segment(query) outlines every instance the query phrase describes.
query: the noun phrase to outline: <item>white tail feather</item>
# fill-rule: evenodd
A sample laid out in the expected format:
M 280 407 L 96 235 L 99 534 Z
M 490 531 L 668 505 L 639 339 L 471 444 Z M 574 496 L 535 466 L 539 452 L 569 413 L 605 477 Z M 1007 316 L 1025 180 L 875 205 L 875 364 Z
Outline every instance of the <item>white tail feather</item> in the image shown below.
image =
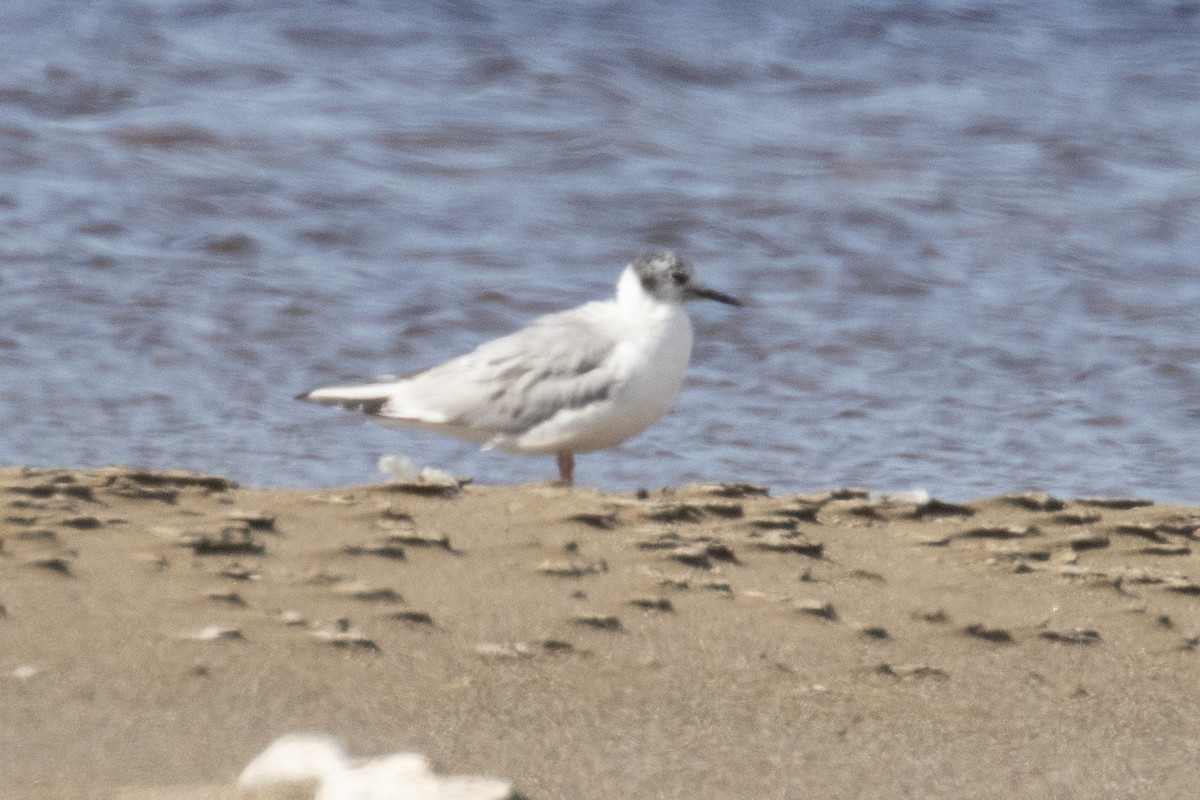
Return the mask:
M 364 385 L 325 387 L 298 395 L 296 399 L 328 406 L 337 406 L 352 410 L 359 410 L 369 413 L 378 413 L 390 398 L 392 386 L 385 384 L 362 384 Z

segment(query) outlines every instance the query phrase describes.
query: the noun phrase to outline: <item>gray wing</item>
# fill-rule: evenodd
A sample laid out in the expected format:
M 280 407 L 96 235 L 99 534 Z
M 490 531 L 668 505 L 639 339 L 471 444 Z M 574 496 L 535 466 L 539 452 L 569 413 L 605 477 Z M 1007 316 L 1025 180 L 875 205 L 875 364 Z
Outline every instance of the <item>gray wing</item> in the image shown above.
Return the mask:
M 472 352 L 408 378 L 379 411 L 380 416 L 459 427 L 499 436 L 520 434 L 553 417 L 559 410 L 583 407 L 607 399 L 623 381 L 612 359 L 619 341 L 603 324 L 606 309 L 604 304 L 596 303 L 540 318 L 523 330 L 484 344 Z

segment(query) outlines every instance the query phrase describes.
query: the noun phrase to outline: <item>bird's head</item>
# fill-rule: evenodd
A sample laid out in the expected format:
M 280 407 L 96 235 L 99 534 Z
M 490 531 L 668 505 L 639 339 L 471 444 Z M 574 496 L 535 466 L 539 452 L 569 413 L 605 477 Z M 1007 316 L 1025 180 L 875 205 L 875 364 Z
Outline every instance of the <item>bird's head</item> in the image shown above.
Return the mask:
M 670 250 L 641 255 L 629 267 L 644 293 L 662 302 L 680 303 L 696 299 L 708 299 L 735 306 L 742 306 L 742 301 L 706 286 L 696 278 L 690 266 Z

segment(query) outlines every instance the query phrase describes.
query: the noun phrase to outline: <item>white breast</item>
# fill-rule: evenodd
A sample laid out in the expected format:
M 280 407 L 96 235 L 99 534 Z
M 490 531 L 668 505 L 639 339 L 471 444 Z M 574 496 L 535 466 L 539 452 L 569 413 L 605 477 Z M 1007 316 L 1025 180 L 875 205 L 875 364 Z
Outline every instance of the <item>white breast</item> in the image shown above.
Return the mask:
M 634 309 L 626 308 L 618 310 L 625 317 L 626 333 L 613 355 L 614 390 L 607 399 L 582 408 L 565 410 L 511 442 L 499 445 L 504 449 L 527 453 L 584 452 L 614 447 L 641 432 L 659 419 L 670 409 L 684 381 L 692 349 L 692 328 L 686 312 L 677 304 L 656 303 Z

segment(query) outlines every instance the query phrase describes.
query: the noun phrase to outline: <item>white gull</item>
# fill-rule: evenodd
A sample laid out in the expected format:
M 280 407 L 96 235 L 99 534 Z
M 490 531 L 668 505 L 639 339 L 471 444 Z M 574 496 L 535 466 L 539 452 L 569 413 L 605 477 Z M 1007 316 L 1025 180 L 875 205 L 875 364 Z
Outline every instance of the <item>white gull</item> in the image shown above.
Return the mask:
M 701 284 L 686 263 L 669 251 L 642 255 L 626 268 L 618 280 L 615 298 L 540 317 L 524 329 L 484 344 L 469 353 L 432 368 L 407 376 L 354 385 L 324 387 L 299 395 L 297 399 L 363 411 L 384 424 L 430 430 L 508 452 L 530 454 L 555 454 L 562 484 L 573 485 L 574 454 L 612 448 L 646 429 L 668 411 L 682 386 L 692 349 L 692 327 L 683 302 L 706 298 L 738 307 L 741 301 Z

